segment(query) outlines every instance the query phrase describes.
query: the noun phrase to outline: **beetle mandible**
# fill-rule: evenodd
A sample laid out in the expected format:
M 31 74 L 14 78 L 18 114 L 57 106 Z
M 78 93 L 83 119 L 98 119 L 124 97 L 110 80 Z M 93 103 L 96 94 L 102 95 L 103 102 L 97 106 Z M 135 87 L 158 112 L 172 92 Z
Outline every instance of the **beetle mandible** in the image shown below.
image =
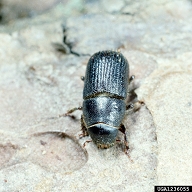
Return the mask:
M 126 101 L 128 90 L 128 86 L 130 82 L 134 77 L 134 76 L 129 77 L 129 65 L 127 60 L 120 52 L 112 51 L 102 51 L 96 53 L 89 59 L 85 75 L 82 79 L 84 81 L 83 98 L 84 99 L 82 107 L 75 108 L 67 112 L 65 115 L 65 117 L 76 110 L 82 110 L 83 112 L 81 119 L 81 125 L 84 136 L 90 135 L 93 141 L 97 146 L 99 148 L 108 148 L 114 145 L 118 132 L 121 131 L 124 135 L 124 140 L 126 149 L 128 149 L 128 144 L 125 131 L 126 131 L 125 127 L 122 123 L 125 115 L 125 111 L 131 107 L 134 107 L 131 105 L 126 105 Z

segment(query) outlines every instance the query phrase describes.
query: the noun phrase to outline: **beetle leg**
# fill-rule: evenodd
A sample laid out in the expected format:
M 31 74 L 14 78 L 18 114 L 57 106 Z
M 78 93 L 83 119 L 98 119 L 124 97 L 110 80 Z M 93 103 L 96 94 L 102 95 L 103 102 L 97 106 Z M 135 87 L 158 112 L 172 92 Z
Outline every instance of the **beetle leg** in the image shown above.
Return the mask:
M 89 135 L 87 131 L 87 129 L 85 125 L 83 115 L 81 115 L 81 122 L 82 134 L 80 135 L 78 135 L 84 137 Z
M 83 76 L 81 76 L 81 80 L 84 81 L 85 77 Z
M 141 101 L 137 101 L 134 103 L 130 103 L 126 105 L 126 110 L 133 110 L 134 112 L 140 109 L 143 104 L 143 102 Z
M 134 104 L 132 102 L 126 105 L 126 110 L 129 110 L 134 108 Z
M 129 79 L 129 85 L 135 78 L 135 76 L 133 74 Z
M 125 148 L 125 152 L 127 155 L 129 148 L 129 147 L 126 134 L 126 129 L 124 125 L 122 123 L 119 128 L 119 132 L 120 130 L 124 135 L 124 140 Z
M 136 111 L 140 109 L 142 105 L 143 105 L 145 104 L 141 101 L 136 101 L 134 104 L 134 109 L 133 107 L 134 111 Z
M 86 145 L 86 143 L 92 142 L 92 140 L 88 140 L 84 142 L 83 147 L 84 149 Z
M 129 91 L 128 89 L 129 100 L 131 100 L 131 101 L 135 99 L 136 97 L 136 95 L 134 91 L 138 88 L 134 87 L 132 83 L 135 78 L 135 77 L 133 74 L 129 79 Z
M 84 137 L 89 135 L 86 128 L 84 121 L 83 115 L 81 115 L 81 124 L 82 132 L 84 132 L 80 135 L 78 136 L 82 137 L 80 136 Z M 84 142 L 83 147 L 84 149 L 86 145 L 86 143 L 92 142 L 92 140 L 88 140 Z
M 70 114 L 77 110 L 82 110 L 82 107 L 78 107 L 74 108 L 70 110 L 66 113 L 61 115 L 58 116 L 60 117 L 64 117 L 62 116 L 66 117 L 64 116 L 70 116 Z

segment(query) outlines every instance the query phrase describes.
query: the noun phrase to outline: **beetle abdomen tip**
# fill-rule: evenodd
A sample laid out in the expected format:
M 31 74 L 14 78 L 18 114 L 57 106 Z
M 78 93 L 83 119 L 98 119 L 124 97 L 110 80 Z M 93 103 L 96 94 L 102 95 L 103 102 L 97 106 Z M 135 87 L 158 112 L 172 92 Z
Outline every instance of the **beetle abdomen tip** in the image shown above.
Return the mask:
M 88 128 L 88 132 L 93 140 L 93 141 L 98 147 L 99 148 L 108 148 L 114 145 L 117 136 L 118 130 L 118 129 L 114 127 L 109 126 L 106 124 L 102 123 L 98 123 Z

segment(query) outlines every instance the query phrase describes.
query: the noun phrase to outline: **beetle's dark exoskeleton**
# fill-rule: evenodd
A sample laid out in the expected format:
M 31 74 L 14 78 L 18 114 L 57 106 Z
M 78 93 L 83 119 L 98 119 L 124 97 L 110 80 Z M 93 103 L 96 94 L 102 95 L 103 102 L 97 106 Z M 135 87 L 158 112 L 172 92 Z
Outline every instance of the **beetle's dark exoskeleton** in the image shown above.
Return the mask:
M 120 52 L 110 51 L 103 51 L 95 53 L 89 60 L 86 71 L 85 77 L 81 77 L 84 82 L 83 99 L 84 99 L 82 107 L 71 109 L 66 115 L 71 113 L 76 110 L 81 109 L 83 110 L 83 114 L 81 118 L 81 124 L 83 132 L 83 136 L 90 135 L 94 143 L 100 148 L 108 148 L 114 145 L 119 129 L 124 135 L 126 149 L 128 149 L 128 145 L 125 132 L 125 128 L 122 122 L 125 115 L 125 111 L 129 108 L 126 104 L 126 100 L 128 91 L 129 77 L 129 67 L 128 62 L 124 56 Z

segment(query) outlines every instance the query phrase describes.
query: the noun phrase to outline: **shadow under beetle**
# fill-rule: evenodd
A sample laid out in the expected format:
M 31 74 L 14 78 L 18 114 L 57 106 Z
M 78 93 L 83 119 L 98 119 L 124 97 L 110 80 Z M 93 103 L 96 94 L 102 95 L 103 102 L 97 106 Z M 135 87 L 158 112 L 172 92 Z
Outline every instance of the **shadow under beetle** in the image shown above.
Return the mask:
M 81 117 L 81 125 L 84 136 L 90 135 L 94 143 L 100 148 L 108 148 L 114 145 L 119 129 L 124 135 L 124 139 L 126 150 L 128 150 L 128 144 L 126 135 L 125 131 L 126 131 L 125 127 L 122 123 L 125 115 L 125 111 L 133 107 L 132 104 L 126 105 L 126 102 L 128 90 L 128 86 L 130 82 L 134 77 L 134 76 L 129 77 L 129 67 L 127 59 L 119 52 L 111 51 L 102 51 L 94 54 L 89 60 L 87 66 L 85 77 L 81 77 L 84 82 L 83 99 L 84 99 L 82 107 L 74 108 L 67 112 L 64 116 L 68 116 L 68 115 L 76 110 L 83 110 L 83 114 Z

